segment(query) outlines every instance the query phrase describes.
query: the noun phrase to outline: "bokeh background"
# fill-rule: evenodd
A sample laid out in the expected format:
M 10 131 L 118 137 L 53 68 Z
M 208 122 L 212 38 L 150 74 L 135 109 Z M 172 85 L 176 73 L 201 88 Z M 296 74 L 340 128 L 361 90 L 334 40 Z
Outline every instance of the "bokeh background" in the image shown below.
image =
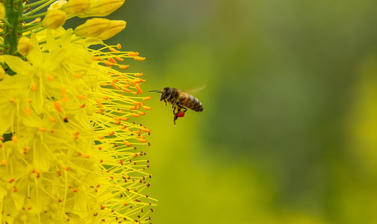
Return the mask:
M 203 113 L 189 112 L 173 126 L 172 108 L 160 102 L 157 93 L 150 102 L 153 108 L 142 122 L 152 129 L 150 158 L 152 166 L 152 195 L 160 200 L 153 216 L 153 223 L 158 224 L 216 224 L 234 223 L 247 224 L 369 224 L 377 223 L 377 4 L 376 0 L 342 1 L 317 0 L 313 1 L 293 0 L 127 0 L 126 5 L 111 16 L 115 19 L 125 19 L 128 23 L 126 30 L 109 42 L 125 44 L 126 49 L 138 51 L 148 59 L 144 63 L 132 63 L 131 70 L 144 72 L 147 81 L 143 90 L 161 89 L 166 86 L 189 89 L 206 86 L 203 90 L 195 94 L 203 103 L 205 108 Z

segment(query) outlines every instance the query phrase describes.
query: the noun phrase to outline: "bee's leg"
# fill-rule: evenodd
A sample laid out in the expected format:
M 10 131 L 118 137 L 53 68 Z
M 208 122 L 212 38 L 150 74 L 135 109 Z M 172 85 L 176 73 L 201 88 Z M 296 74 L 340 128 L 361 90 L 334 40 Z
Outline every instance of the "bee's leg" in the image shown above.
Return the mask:
M 176 121 L 178 117 L 178 113 L 176 113 L 174 117 L 174 124 L 176 124 Z
M 185 112 L 188 111 L 186 110 L 188 109 L 179 104 L 176 105 L 179 107 L 179 110 L 178 113 L 182 108 L 184 113 Z

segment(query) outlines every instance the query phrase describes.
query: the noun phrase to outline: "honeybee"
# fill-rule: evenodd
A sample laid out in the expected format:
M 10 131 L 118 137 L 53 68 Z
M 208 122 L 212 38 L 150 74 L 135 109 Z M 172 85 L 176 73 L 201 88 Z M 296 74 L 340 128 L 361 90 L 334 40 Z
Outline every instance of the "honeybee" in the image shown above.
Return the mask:
M 195 97 L 187 93 L 182 91 L 175 88 L 166 87 L 161 90 L 153 90 L 149 92 L 154 92 L 161 93 L 160 101 L 164 101 L 166 105 L 168 103 L 172 104 L 173 111 L 174 117 L 174 125 L 178 117 L 183 117 L 188 108 L 197 112 L 199 112 L 203 111 L 203 106 L 201 102 Z

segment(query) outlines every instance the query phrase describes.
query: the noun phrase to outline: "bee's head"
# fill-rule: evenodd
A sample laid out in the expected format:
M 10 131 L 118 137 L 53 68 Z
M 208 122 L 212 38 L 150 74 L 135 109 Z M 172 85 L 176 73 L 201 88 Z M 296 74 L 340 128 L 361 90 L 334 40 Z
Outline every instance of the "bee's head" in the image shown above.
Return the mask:
M 161 101 L 167 98 L 171 93 L 171 89 L 169 87 L 165 87 L 161 92 L 161 94 L 160 101 Z

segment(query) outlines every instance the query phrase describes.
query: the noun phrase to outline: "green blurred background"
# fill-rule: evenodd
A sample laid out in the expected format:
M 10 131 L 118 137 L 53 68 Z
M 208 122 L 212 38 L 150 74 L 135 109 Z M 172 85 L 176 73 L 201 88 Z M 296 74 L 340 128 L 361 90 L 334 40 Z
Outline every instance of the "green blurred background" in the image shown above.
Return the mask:
M 157 93 L 150 102 L 153 108 L 141 122 L 152 129 L 150 158 L 152 162 L 152 195 L 160 201 L 153 215 L 153 224 L 187 223 L 204 224 L 214 223 L 269 224 L 338 224 L 377 223 L 377 4 L 376 0 L 341 1 L 316 0 L 312 1 L 294 0 L 128 0 L 123 7 L 110 17 L 116 19 L 125 19 L 128 23 L 126 30 L 109 42 L 120 42 L 129 50 L 136 50 L 148 58 L 146 62 L 132 64 L 130 70 L 144 72 L 147 81 L 143 90 L 161 89 L 166 86 L 187 89 L 206 86 L 204 90 L 195 94 L 204 104 L 204 112 L 198 113 L 190 111 L 174 125 L 171 107 L 160 102 Z

